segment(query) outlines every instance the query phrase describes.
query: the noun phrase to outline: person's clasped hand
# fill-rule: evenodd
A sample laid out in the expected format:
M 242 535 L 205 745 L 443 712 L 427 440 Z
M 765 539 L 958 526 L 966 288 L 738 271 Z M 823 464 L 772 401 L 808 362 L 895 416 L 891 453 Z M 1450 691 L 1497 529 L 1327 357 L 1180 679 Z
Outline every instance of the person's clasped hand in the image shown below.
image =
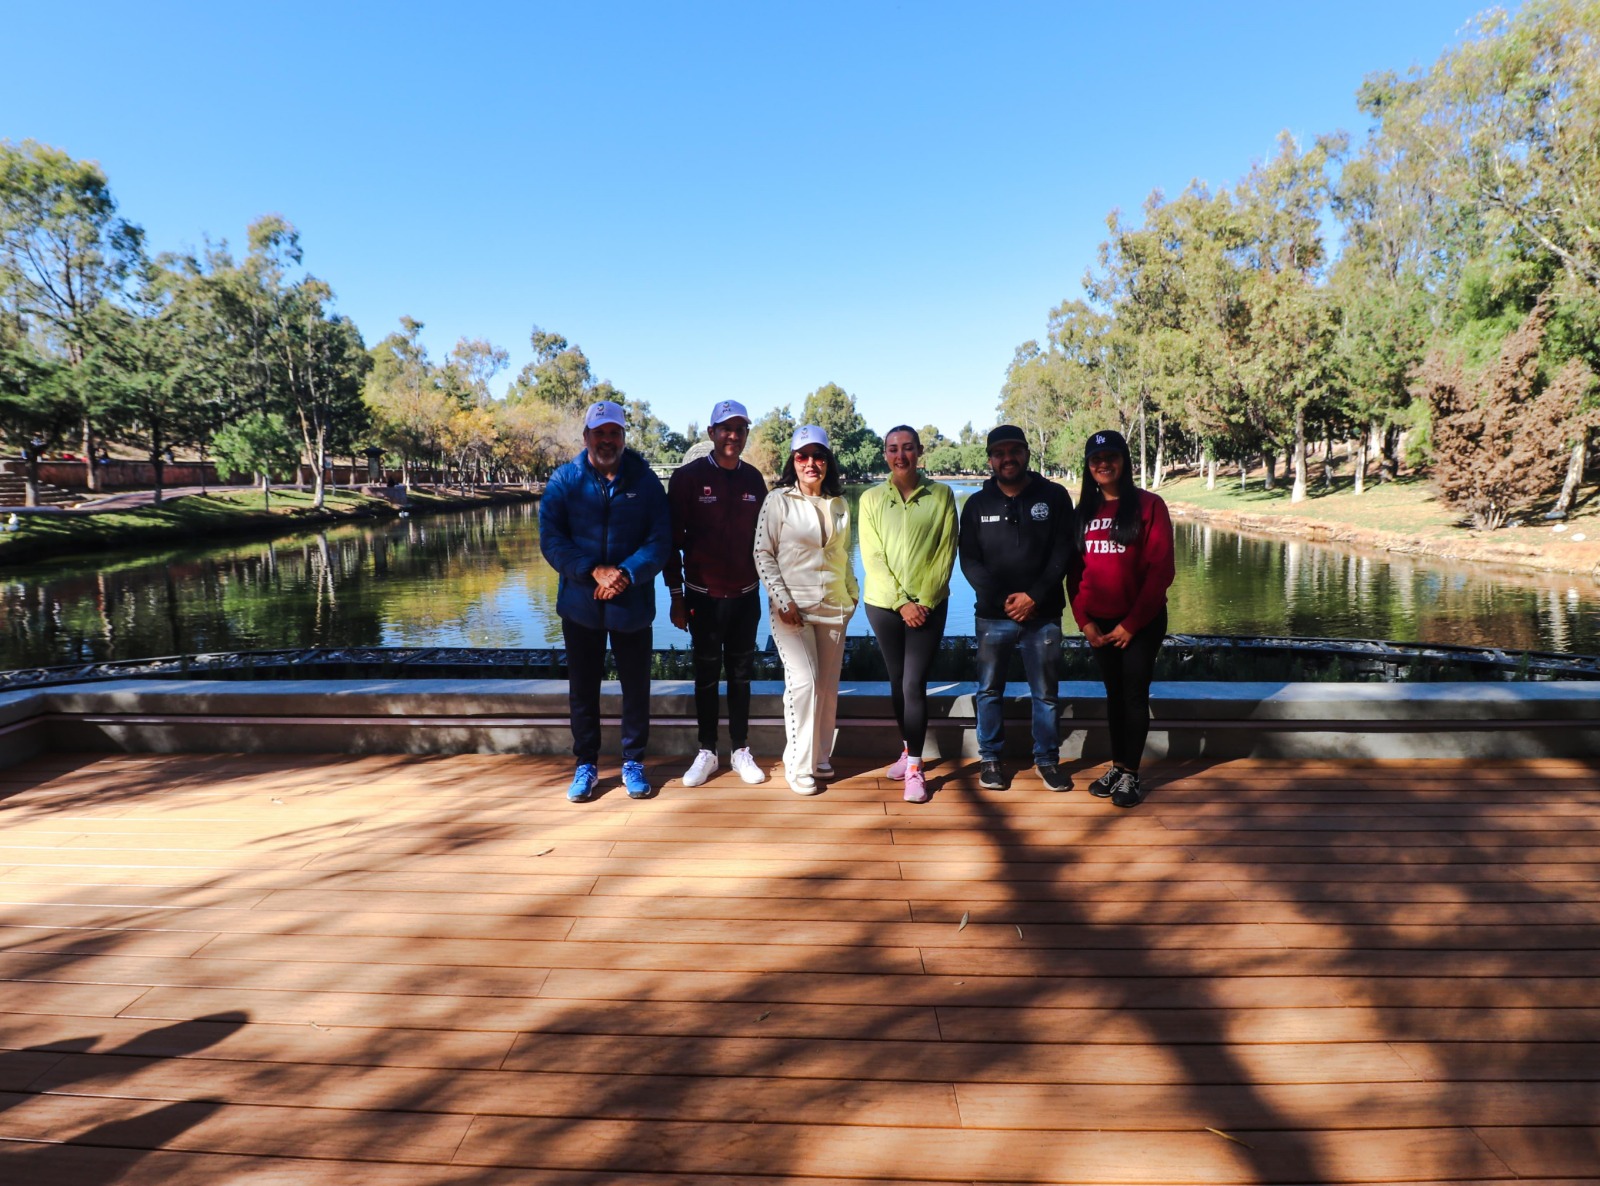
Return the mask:
M 1018 592 L 1007 596 L 1004 603 L 1004 611 L 1011 620 L 1020 623 L 1030 620 L 1034 614 L 1036 605 L 1035 601 L 1026 593 Z
M 607 600 L 614 599 L 627 589 L 631 581 L 626 571 L 618 567 L 606 566 L 596 566 L 591 573 L 596 582 L 594 597 L 598 600 Z
M 907 602 L 899 608 L 899 614 L 908 627 L 919 628 L 925 624 L 929 615 L 928 608 L 915 602 Z

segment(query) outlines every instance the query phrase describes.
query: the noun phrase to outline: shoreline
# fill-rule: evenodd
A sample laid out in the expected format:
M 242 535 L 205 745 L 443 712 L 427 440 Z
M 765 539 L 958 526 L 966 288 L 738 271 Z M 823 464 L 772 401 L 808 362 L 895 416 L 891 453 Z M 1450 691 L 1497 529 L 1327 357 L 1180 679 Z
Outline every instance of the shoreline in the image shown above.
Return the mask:
M 40 562 L 87 557 L 121 549 L 178 545 L 199 540 L 255 539 L 354 522 L 429 516 L 438 513 L 533 501 L 539 497 L 539 491 L 516 489 L 480 491 L 465 495 L 413 488 L 402 502 L 379 496 L 330 489 L 324 508 L 309 508 L 309 492 L 287 488 L 273 490 L 271 509 L 215 495 L 169 497 L 163 504 L 90 513 L 37 514 L 23 518 L 20 532 L 0 534 L 0 571 Z
M 1259 513 L 1204 507 L 1180 501 L 1165 500 L 1173 517 L 1215 524 L 1231 530 L 1300 538 L 1316 543 L 1334 543 L 1464 563 L 1486 564 L 1590 577 L 1600 582 L 1600 541 L 1562 539 L 1553 546 L 1539 546 L 1525 541 L 1527 533 L 1539 531 L 1548 539 L 1553 534 L 1551 526 L 1506 528 L 1494 534 L 1504 539 L 1445 537 L 1363 527 L 1343 521 L 1310 518 L 1291 514 Z

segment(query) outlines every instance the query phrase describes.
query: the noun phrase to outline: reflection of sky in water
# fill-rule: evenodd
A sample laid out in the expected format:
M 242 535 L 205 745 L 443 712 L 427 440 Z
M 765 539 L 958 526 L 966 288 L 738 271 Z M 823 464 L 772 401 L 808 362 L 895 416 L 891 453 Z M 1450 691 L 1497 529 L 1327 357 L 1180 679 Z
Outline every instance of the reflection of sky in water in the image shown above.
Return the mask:
M 355 525 L 262 543 L 236 543 L 145 559 L 132 554 L 13 569 L 0 580 L 0 668 L 203 651 L 334 646 L 544 647 L 561 642 L 554 610 L 557 582 L 538 550 L 536 508 L 530 505 L 377 525 Z M 1461 565 L 1274 537 L 1253 537 L 1183 520 L 1177 523 L 1178 577 L 1169 597 L 1171 630 L 1184 633 L 1356 637 L 1600 653 L 1600 592 L 1590 578 Z M 958 567 L 953 575 L 949 634 L 972 634 L 972 595 Z M 658 586 L 655 645 L 687 649 L 689 639 L 668 622 L 666 592 Z M 852 635 L 869 635 L 864 613 L 850 622 Z M 764 646 L 768 632 L 764 614 L 759 635 Z
M 452 620 L 392 619 L 384 621 L 382 643 L 387 646 L 535 647 L 561 644 L 560 625 L 555 613 L 555 582 L 545 574 L 545 584 L 530 571 L 487 593 L 462 609 Z M 973 634 L 973 595 L 957 564 L 952 576 L 947 634 Z M 657 648 L 689 649 L 690 634 L 673 626 L 668 616 L 669 602 L 664 586 L 658 584 L 654 643 Z M 865 613 L 859 610 L 848 625 L 850 635 L 871 636 Z M 864 588 L 865 580 L 858 539 L 852 539 L 852 560 L 859 584 Z M 758 644 L 765 647 L 770 631 L 764 611 L 758 625 Z M 953 484 L 959 505 L 977 484 Z M 535 553 L 528 562 L 539 570 L 544 568 L 542 558 Z

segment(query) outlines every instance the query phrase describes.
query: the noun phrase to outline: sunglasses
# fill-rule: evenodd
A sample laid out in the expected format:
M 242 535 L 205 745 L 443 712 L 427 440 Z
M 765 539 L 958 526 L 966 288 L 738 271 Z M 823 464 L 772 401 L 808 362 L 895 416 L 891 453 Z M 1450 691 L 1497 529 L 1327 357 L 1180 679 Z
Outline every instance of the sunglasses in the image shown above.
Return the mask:
M 820 452 L 806 452 L 802 451 L 796 455 L 796 461 L 807 461 L 825 465 L 827 460 L 826 455 Z

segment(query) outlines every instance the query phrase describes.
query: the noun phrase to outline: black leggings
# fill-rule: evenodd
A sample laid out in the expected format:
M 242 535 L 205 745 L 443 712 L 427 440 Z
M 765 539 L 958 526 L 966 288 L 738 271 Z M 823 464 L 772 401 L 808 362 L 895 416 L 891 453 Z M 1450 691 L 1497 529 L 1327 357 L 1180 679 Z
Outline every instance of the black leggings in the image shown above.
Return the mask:
M 892 703 L 903 741 L 912 756 L 920 759 L 925 741 L 927 724 L 926 685 L 929 670 L 942 638 L 946 621 L 948 604 L 948 599 L 930 611 L 924 625 L 913 630 L 896 611 L 868 604 L 866 610 L 868 621 L 875 635 L 888 672 Z
M 1108 644 L 1091 650 L 1100 668 L 1106 688 L 1107 716 L 1113 762 L 1119 767 L 1138 772 L 1149 728 L 1149 694 L 1156 658 L 1167 630 L 1167 613 L 1164 607 L 1156 617 L 1139 630 L 1124 649 Z M 1095 621 L 1101 630 L 1108 632 L 1118 624 L 1115 620 Z

